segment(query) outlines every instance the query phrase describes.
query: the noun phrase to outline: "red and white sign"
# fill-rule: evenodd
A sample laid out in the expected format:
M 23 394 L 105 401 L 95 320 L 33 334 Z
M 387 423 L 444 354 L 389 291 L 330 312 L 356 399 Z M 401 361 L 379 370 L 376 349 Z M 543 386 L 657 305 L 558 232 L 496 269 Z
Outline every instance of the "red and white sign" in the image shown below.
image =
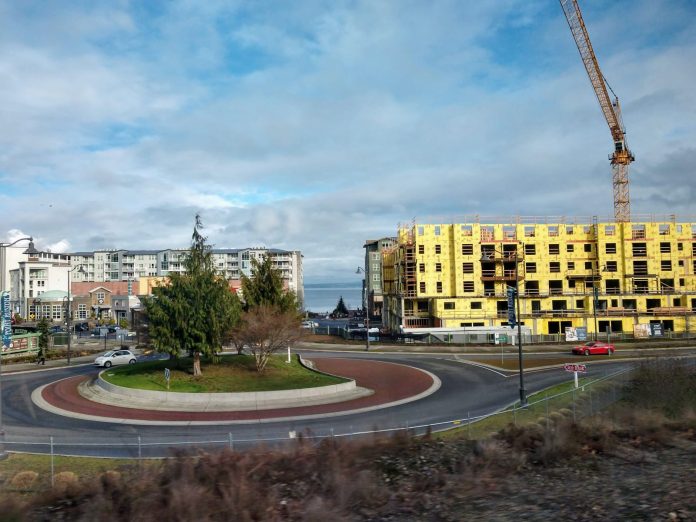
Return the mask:
M 570 372 L 586 372 L 586 365 L 584 364 L 566 363 L 564 366 L 565 371 Z

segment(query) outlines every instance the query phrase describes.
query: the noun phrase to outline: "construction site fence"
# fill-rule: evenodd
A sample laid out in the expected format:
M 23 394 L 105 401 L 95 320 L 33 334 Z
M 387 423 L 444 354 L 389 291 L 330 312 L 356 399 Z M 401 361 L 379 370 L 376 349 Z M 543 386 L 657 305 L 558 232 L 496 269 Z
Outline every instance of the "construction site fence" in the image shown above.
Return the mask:
M 375 440 L 400 434 L 419 436 L 456 429 L 461 436 L 476 439 L 483 438 L 509 425 L 517 426 L 535 424 L 546 430 L 553 430 L 556 423 L 563 418 L 576 421 L 599 415 L 613 416 L 609 408 L 630 393 L 628 385 L 635 367 L 606 373 L 595 378 L 581 378 L 577 389 L 570 384 L 573 378 L 569 373 L 569 389 L 555 393 L 550 390 L 529 395 L 527 405 L 523 407 L 517 402 L 501 410 L 483 414 L 469 413 L 465 416 L 429 423 L 407 421 L 392 426 L 373 426 L 368 429 L 345 429 L 345 425 L 318 431 L 286 431 L 277 436 L 259 437 L 240 436 L 231 426 L 227 431 L 187 439 L 140 434 L 135 426 L 133 435 L 122 434 L 117 441 L 76 439 L 72 434 L 49 435 L 31 440 L 9 439 L 4 441 L 4 451 L 50 455 L 51 485 L 55 474 L 61 470 L 55 466 L 55 457 L 63 456 L 106 457 L 144 460 L 179 455 L 198 455 L 202 451 L 212 452 L 225 450 L 238 451 L 254 450 L 289 449 L 298 444 L 317 445 L 333 440 Z M 683 364 L 696 371 L 695 359 L 683 359 Z
M 435 345 L 439 344 L 468 346 L 479 345 L 516 344 L 516 331 L 511 329 L 509 334 L 500 334 L 475 332 L 469 333 L 465 332 L 429 334 L 412 334 L 396 335 L 374 332 L 370 332 L 370 342 Z M 628 332 L 598 332 L 596 340 L 605 342 L 614 343 L 649 340 L 653 342 L 696 339 L 696 327 L 695 331 L 683 332 L 664 331 L 662 336 L 640 337 Z M 567 340 L 565 334 L 529 334 L 523 333 L 522 338 L 523 345 L 552 344 L 576 344 L 596 339 L 592 333 L 588 333 L 587 339 L 581 340 Z M 365 341 L 365 329 L 348 329 L 344 327 L 318 327 L 311 330 L 312 334 L 337 336 L 347 340 Z

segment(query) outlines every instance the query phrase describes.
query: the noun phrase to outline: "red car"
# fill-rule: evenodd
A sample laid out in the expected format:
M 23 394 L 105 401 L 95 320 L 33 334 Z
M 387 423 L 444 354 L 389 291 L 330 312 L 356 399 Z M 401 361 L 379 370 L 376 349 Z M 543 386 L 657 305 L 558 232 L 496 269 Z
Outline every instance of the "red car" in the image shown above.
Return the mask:
M 595 341 L 591 341 L 584 344 L 573 347 L 572 352 L 573 354 L 590 356 L 588 355 L 610 355 L 615 352 L 615 348 L 613 344 L 608 344 L 603 342 Z

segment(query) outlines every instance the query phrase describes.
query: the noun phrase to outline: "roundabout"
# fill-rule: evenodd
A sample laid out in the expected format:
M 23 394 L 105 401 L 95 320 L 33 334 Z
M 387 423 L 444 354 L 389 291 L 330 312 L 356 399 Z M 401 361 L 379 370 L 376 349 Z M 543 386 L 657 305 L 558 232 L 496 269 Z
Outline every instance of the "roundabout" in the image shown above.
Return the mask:
M 444 430 L 459 425 L 467 419 L 489 414 L 510 406 L 517 396 L 517 373 L 497 371 L 455 354 L 376 353 L 315 351 L 304 349 L 297 352 L 314 362 L 317 368 L 330 373 L 355 378 L 357 386 L 370 389 L 375 393 L 336 403 L 226 411 L 165 411 L 154 406 L 130 408 L 88 400 L 79 393 L 79 384 L 94 381 L 100 372 L 90 364 L 26 370 L 2 375 L 2 407 L 6 451 L 83 456 L 141 458 L 169 456 L 176 449 L 212 451 L 227 448 L 246 450 L 261 446 L 272 447 L 287 445 L 300 434 L 307 440 L 319 440 L 326 437 L 360 438 L 387 435 L 406 429 L 413 433 Z M 564 371 L 556 369 L 526 371 L 527 390 L 530 394 L 568 379 Z M 588 366 L 588 374 L 599 377 L 628 364 L 617 360 L 596 366 Z
M 395 406 L 420 399 L 436 392 L 440 386 L 440 380 L 430 372 L 410 366 L 388 362 L 334 358 L 323 358 L 313 362 L 317 371 L 348 378 L 353 387 L 323 396 L 308 397 L 301 393 L 294 397 L 279 400 L 282 404 L 274 406 L 273 401 L 264 400 L 264 395 L 283 392 L 270 392 L 254 394 L 256 400 L 241 402 L 230 397 L 227 402 L 218 399 L 213 406 L 191 400 L 198 395 L 210 396 L 221 395 L 229 396 L 246 394 L 200 394 L 153 392 L 128 389 L 128 395 L 111 392 L 92 382 L 94 378 L 83 376 L 71 377 L 41 386 L 32 393 L 32 403 L 44 410 L 58 415 L 91 421 L 143 425 L 196 425 L 212 425 L 285 421 L 353 414 Z M 305 393 L 312 388 L 298 391 Z

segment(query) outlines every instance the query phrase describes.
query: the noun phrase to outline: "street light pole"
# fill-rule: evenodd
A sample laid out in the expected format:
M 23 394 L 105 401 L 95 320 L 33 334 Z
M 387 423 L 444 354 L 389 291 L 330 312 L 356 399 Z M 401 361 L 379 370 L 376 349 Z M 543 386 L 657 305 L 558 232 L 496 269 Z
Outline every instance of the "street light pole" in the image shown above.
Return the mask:
M 368 283 L 367 272 L 362 267 L 358 267 L 356 271 L 357 275 L 362 272 L 365 276 L 364 291 L 363 289 L 364 295 L 363 295 L 365 310 L 365 318 L 366 340 L 366 344 L 365 351 L 370 351 L 369 325 L 369 300 Z
M 593 261 L 592 265 L 593 271 L 593 306 L 594 328 L 594 341 L 597 341 L 598 337 L 598 320 L 597 316 L 598 300 L 598 296 L 599 292 L 598 283 L 599 276 L 598 275 L 599 271 L 599 267 Z
M 4 313 L 1 319 L 3 333 L 2 346 L 0 352 L 0 461 L 5 459 L 9 456 L 5 450 L 5 433 L 2 418 L 2 361 L 3 353 L 5 350 L 10 348 L 11 338 L 8 340 L 4 334 L 6 317 L 5 317 Z M 33 244 L 33 237 L 24 237 L 16 240 L 11 243 L 0 243 L 0 247 L 10 247 L 21 241 L 26 240 L 30 242 L 29 247 L 25 253 L 34 251 Z M 11 310 L 9 312 L 11 315 Z
M 596 285 L 596 279 L 593 283 L 593 304 L 594 326 L 594 340 L 597 341 L 598 337 L 598 320 L 597 316 L 598 294 L 598 289 Z
M 527 398 L 524 383 L 523 360 L 522 335 L 521 328 L 520 290 L 519 285 L 519 259 L 516 253 L 515 264 L 516 288 L 517 327 L 518 333 L 518 350 L 519 378 L 520 386 L 519 390 L 520 402 L 521 407 L 527 407 Z
M 69 366 L 71 362 L 71 342 L 72 338 L 71 323 L 72 318 L 71 299 L 71 292 L 70 275 L 75 269 L 80 273 L 85 273 L 85 272 L 81 264 L 72 269 L 68 270 L 68 292 L 67 299 L 68 297 L 67 310 L 67 318 L 66 323 L 68 336 L 67 351 L 67 365 Z
M 503 280 L 506 281 L 505 264 L 506 259 L 514 258 L 515 266 L 515 281 L 516 285 L 514 289 L 515 303 L 512 303 L 511 287 L 506 283 L 508 290 L 508 300 L 509 322 L 516 322 L 517 328 L 518 360 L 519 370 L 519 394 L 521 407 L 526 407 L 528 403 L 524 383 L 523 349 L 522 344 L 520 292 L 519 283 L 519 268 L 520 256 L 517 250 L 506 255 L 506 252 L 493 248 L 493 250 L 502 256 L 503 265 L 502 268 Z M 514 317 L 514 308 L 510 311 L 510 306 L 516 307 L 516 317 Z M 524 245 L 520 243 L 520 248 L 523 249 Z M 510 325 L 513 329 L 515 327 Z

